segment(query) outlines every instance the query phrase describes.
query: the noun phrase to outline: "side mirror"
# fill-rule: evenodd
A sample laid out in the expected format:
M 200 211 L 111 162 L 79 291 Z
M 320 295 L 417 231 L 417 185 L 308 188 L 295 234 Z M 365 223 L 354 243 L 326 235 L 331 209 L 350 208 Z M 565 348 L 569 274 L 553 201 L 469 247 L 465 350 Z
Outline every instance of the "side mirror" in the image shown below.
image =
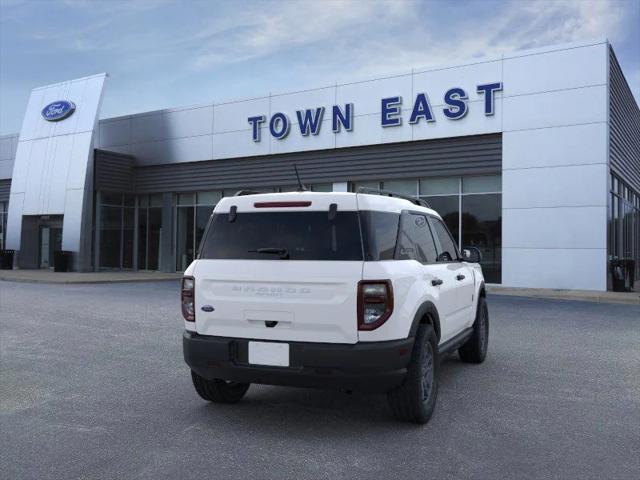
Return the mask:
M 464 247 L 462 250 L 462 257 L 463 261 L 470 263 L 480 263 L 482 259 L 482 255 L 480 250 L 475 247 Z

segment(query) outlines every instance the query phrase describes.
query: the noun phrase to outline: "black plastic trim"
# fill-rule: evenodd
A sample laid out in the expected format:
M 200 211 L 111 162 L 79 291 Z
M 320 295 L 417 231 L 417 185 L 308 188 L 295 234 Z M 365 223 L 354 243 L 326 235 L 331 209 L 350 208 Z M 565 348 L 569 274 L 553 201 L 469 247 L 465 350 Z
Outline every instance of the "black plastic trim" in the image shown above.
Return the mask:
M 430 314 L 433 322 L 434 322 L 434 328 L 438 341 L 441 337 L 441 329 L 439 316 L 436 306 L 431 302 L 424 302 L 420 307 L 416 313 L 409 333 L 409 337 L 415 337 L 418 328 L 420 324 L 422 319 L 426 314 Z
M 469 327 L 450 339 L 445 342 L 438 347 L 438 352 L 439 356 L 450 354 L 456 350 L 466 342 L 473 332 L 473 328 Z
M 185 362 L 200 376 L 210 379 L 216 378 L 240 382 L 308 387 L 332 388 L 373 392 L 385 392 L 401 384 L 405 377 L 414 341 L 412 337 L 404 339 L 380 342 L 362 342 L 354 344 L 339 344 L 296 342 L 287 342 L 290 346 L 290 367 L 274 367 L 248 364 L 248 347 L 249 339 L 209 336 L 204 336 L 193 332 L 185 331 L 183 338 L 183 349 Z M 268 341 L 260 338 L 254 341 Z

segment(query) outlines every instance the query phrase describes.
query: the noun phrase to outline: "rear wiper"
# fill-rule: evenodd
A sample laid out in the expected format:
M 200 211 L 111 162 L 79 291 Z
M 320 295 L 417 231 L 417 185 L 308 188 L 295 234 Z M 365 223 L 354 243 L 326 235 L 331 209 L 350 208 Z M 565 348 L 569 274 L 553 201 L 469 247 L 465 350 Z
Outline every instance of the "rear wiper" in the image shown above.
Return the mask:
M 281 260 L 282 259 L 289 259 L 289 253 L 287 249 L 283 248 L 278 248 L 269 247 L 265 248 L 259 248 L 255 250 L 249 250 L 250 253 L 274 254 L 280 255 Z

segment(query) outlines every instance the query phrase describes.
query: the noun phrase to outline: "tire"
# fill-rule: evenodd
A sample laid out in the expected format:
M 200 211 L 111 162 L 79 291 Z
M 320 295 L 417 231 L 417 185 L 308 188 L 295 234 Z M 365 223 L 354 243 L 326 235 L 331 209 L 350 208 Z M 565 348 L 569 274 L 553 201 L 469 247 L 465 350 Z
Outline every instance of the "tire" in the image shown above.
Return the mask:
M 249 383 L 241 383 L 229 382 L 219 379 L 208 380 L 191 371 L 191 375 L 194 387 L 199 396 L 205 400 L 215 403 L 236 403 L 240 401 L 247 391 L 250 385 Z
M 387 395 L 389 404 L 395 417 L 401 421 L 423 424 L 429 421 L 435 408 L 438 383 L 438 342 L 432 325 L 421 325 L 417 333 L 406 377 L 402 385 L 391 391 Z
M 471 336 L 458 350 L 459 355 L 462 361 L 469 363 L 481 363 L 485 360 L 488 348 L 489 332 L 489 318 L 486 300 L 484 297 L 479 297 L 478 302 L 476 317 L 473 327 L 473 332 Z

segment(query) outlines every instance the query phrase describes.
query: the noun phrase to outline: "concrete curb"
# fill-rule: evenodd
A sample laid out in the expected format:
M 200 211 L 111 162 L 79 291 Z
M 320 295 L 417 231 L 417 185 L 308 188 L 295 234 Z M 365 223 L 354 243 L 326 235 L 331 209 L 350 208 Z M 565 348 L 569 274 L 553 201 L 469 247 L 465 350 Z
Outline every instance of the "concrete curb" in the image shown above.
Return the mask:
M 513 296 L 546 299 L 550 299 L 591 302 L 596 303 L 602 303 L 640 305 L 640 293 L 636 292 L 609 292 L 570 290 L 537 289 L 493 286 L 489 285 L 487 288 L 488 293 L 495 295 Z
M 64 272 L 55 273 L 45 270 L 41 271 L 33 270 L 6 270 L 0 272 L 0 281 L 20 283 L 47 284 L 99 284 L 122 283 L 131 283 L 165 281 L 178 281 L 183 275 L 179 273 L 147 272 Z

